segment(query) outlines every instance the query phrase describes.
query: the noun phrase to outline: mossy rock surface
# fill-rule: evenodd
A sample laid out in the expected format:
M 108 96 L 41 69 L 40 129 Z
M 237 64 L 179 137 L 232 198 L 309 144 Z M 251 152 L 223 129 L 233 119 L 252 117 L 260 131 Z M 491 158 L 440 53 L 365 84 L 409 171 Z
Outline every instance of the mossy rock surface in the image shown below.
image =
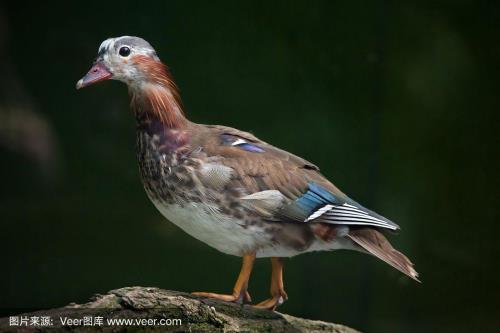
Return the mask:
M 82 304 L 71 304 L 64 307 L 21 314 L 15 316 L 20 322 L 23 317 L 28 319 L 35 318 L 50 317 L 53 325 L 11 325 L 11 318 L 0 318 L 0 332 L 86 332 L 90 331 L 107 332 L 264 332 L 313 332 L 354 333 L 358 331 L 342 325 L 313 320 L 298 318 L 277 312 L 255 309 L 247 305 L 239 305 L 211 299 L 196 297 L 186 293 L 155 288 L 139 287 L 127 287 L 110 291 L 106 294 L 95 295 L 90 302 Z M 132 320 L 134 324 L 122 325 L 109 325 L 107 320 L 125 319 Z M 63 325 L 61 318 L 83 319 L 80 323 L 77 322 L 73 325 Z M 136 321 L 141 319 L 156 320 L 157 324 L 152 325 L 147 323 L 143 324 Z M 102 318 L 102 324 L 95 323 L 98 317 Z M 164 323 L 170 320 L 170 326 Z M 179 319 L 181 323 L 172 321 Z

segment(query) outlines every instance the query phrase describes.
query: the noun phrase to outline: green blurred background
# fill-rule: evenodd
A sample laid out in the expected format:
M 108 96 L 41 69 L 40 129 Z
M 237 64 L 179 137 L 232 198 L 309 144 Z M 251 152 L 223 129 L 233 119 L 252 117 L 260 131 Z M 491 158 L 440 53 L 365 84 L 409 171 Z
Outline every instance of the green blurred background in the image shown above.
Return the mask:
M 128 34 L 140 36 L 151 42 L 164 62 L 169 64 L 180 88 L 188 117 L 195 122 L 222 124 L 248 130 L 267 141 L 302 156 L 319 165 L 325 175 L 355 199 L 402 225 L 402 233 L 389 239 L 414 261 L 424 283 L 416 284 L 383 263 L 363 254 L 345 252 L 305 254 L 285 261 L 285 283 L 290 299 L 279 311 L 303 317 L 338 322 L 368 332 L 498 332 L 499 315 L 498 116 L 500 60 L 500 6 L 492 1 L 157 1 L 81 2 L 53 5 L 17 1 L 0 4 L 0 231 L 0 310 L 3 315 L 85 301 L 93 294 L 133 284 L 179 290 L 231 291 L 241 260 L 222 254 L 187 235 L 163 219 L 148 200 L 140 184 L 135 156 L 134 120 L 128 106 L 126 86 L 111 81 L 77 92 L 74 83 L 88 71 L 102 39 Z M 270 270 L 268 260 L 258 260 L 249 289 L 256 301 L 268 296 Z

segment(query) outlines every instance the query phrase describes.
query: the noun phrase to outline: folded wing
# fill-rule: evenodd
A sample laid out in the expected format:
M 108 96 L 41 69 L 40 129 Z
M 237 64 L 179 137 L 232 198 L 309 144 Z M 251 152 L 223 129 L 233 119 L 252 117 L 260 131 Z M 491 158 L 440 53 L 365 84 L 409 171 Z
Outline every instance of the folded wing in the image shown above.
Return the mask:
M 224 166 L 233 170 L 231 180 L 225 185 L 230 189 L 238 189 L 237 193 L 242 193 L 240 199 L 243 204 L 271 221 L 306 223 L 314 223 L 319 222 L 340 225 L 371 227 L 393 230 L 399 230 L 398 225 L 359 204 L 348 197 L 324 177 L 317 166 L 297 156 L 277 148 L 258 139 L 251 134 L 227 127 L 219 126 L 205 126 L 210 131 L 210 135 L 202 135 L 211 139 L 202 142 L 204 152 Z

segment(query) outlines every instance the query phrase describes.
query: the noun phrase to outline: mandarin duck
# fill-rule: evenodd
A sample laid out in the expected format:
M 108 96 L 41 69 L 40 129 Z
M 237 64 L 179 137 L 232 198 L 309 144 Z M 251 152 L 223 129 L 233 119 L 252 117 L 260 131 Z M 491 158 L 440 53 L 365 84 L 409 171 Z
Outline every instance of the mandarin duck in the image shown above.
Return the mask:
M 270 298 L 253 306 L 273 310 L 288 298 L 283 285 L 283 258 L 313 251 L 327 251 L 343 249 L 355 250 L 373 255 L 410 277 L 418 281 L 418 275 L 409 259 L 390 245 L 383 232 L 397 232 L 398 225 L 351 199 L 323 176 L 317 166 L 293 154 L 272 146 L 249 133 L 225 126 L 196 124 L 185 117 L 178 91 L 167 66 L 162 63 L 151 45 L 142 38 L 123 36 L 104 40 L 98 50 L 97 58 L 89 72 L 77 82 L 77 89 L 109 79 L 119 80 L 127 84 L 136 121 L 137 143 L 137 157 L 142 181 L 148 197 L 164 217 L 195 238 L 226 254 L 242 257 L 242 267 L 231 295 L 196 291 L 195 295 L 239 303 L 252 301 L 247 289 L 254 259 L 264 257 L 270 258 L 272 267 Z

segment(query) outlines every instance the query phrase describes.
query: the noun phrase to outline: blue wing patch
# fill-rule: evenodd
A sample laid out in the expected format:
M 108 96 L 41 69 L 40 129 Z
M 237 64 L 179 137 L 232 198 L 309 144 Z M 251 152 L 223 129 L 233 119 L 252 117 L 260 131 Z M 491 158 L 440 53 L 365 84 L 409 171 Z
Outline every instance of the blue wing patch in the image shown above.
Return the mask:
M 309 183 L 307 192 L 295 201 L 301 212 L 299 216 L 304 216 L 303 213 L 305 213 L 304 222 L 314 221 L 342 225 L 370 226 L 395 230 L 399 229 L 398 225 L 391 221 L 365 208 L 350 199 L 346 202 L 338 198 L 325 188 L 315 183 Z
M 260 148 L 260 147 L 253 143 L 251 143 L 244 139 L 240 137 L 229 134 L 222 134 L 221 137 L 223 144 L 225 145 L 237 147 L 246 151 L 251 152 L 257 153 L 261 153 L 265 152 L 264 149 Z
M 265 151 L 264 150 L 257 146 L 249 143 L 243 143 L 236 145 L 236 146 L 244 150 L 251 152 L 261 153 Z
M 306 193 L 296 200 L 296 203 L 303 209 L 307 212 L 307 216 L 311 214 L 319 208 L 329 204 L 342 204 L 344 203 L 337 199 L 334 195 L 324 188 L 320 186 L 315 183 L 308 183 L 308 190 Z

